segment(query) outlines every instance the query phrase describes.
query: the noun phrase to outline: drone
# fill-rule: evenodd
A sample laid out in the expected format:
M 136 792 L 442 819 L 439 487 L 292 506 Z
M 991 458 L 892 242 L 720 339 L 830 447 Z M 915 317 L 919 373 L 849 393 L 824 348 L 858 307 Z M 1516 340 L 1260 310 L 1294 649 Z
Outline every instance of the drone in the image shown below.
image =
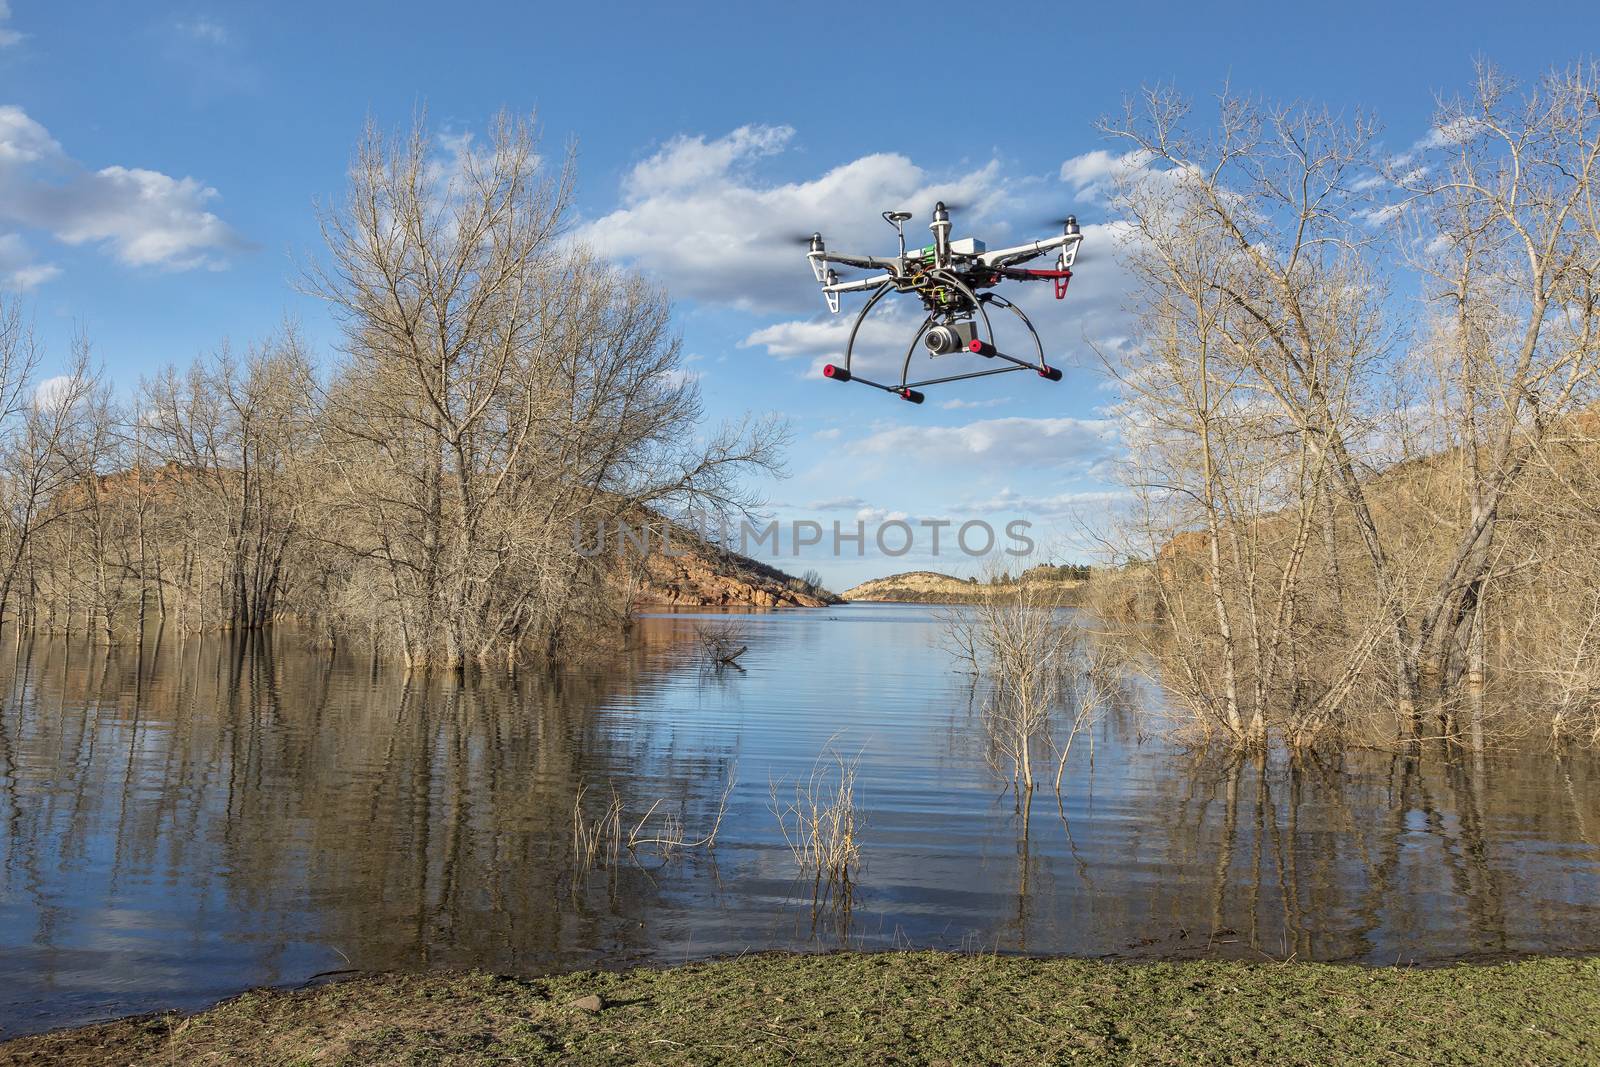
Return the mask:
M 1004 281 L 1053 281 L 1056 299 L 1065 298 L 1082 238 L 1075 216 L 1065 217 L 1060 235 L 992 251 L 975 238 L 951 239 L 950 210 L 942 200 L 933 207 L 931 227 L 934 244 L 908 251 L 904 226 L 913 216 L 907 211 L 885 211 L 881 215 L 899 234 L 899 254 L 892 258 L 828 252 L 820 232 L 810 235 L 808 258 L 830 312 L 838 314 L 842 293 L 869 293 L 851 328 L 842 364 L 826 364 L 823 376 L 838 382 L 858 382 L 920 405 L 925 387 L 1028 369 L 1050 381 L 1061 381 L 1061 370 L 1048 366 L 1037 330 L 1018 306 L 991 289 Z M 906 351 L 898 385 L 869 380 L 852 372 L 852 354 L 861 326 L 873 309 L 890 293 L 913 295 L 927 313 Z M 991 368 L 909 381 L 911 365 L 919 340 L 931 358 L 969 352 L 1002 363 Z M 1037 359 L 1029 360 L 998 350 L 989 314 L 991 309 L 1013 312 L 1032 338 Z M 888 272 L 841 282 L 832 264 Z M 1054 269 L 1028 269 L 1021 266 L 1053 250 L 1059 250 Z

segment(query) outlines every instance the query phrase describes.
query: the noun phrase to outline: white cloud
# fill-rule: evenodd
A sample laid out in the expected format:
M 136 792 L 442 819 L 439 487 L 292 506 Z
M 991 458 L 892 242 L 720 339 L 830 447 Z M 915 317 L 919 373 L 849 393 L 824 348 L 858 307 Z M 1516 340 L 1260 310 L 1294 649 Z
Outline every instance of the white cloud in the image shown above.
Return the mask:
M 894 233 L 878 216 L 887 209 L 913 210 L 921 217 L 907 224 L 908 238 L 915 243 L 926 237 L 927 213 L 937 199 L 963 204 L 957 231 L 992 220 L 1019 196 L 1018 185 L 1004 178 L 998 161 L 943 177 L 930 174 L 907 157 L 889 152 L 866 155 L 803 181 L 775 182 L 757 173 L 758 164 L 789 149 L 796 132 L 788 126 L 743 126 L 720 138 L 677 137 L 631 170 L 622 183 L 622 208 L 584 226 L 578 236 L 611 257 L 633 263 L 658 275 L 673 294 L 753 310 L 800 310 L 821 305 L 800 238 L 820 230 L 830 247 L 867 254 L 894 254 Z
M 1089 420 L 1065 417 L 1051 418 L 1012 417 L 971 422 L 960 426 L 899 426 L 875 432 L 851 447 L 867 454 L 896 456 L 921 466 L 937 467 L 950 465 L 975 466 L 996 469 L 1070 467 L 1088 469 L 1111 454 L 1118 444 L 1115 423 L 1110 420 Z
M 15 105 L 0 106 L 0 217 L 25 227 L 41 230 L 68 245 L 91 244 L 102 246 L 123 264 L 180 269 L 222 266 L 225 255 L 245 247 L 243 240 L 209 208 L 219 193 L 192 177 L 175 178 L 154 170 L 113 165 L 93 171 L 69 157 L 47 130 Z
M 1473 117 L 1463 115 L 1434 126 L 1414 147 L 1421 149 L 1432 149 L 1465 144 L 1488 132 L 1489 126 L 1483 121 Z
M 1474 116 L 1459 115 L 1454 118 L 1441 122 L 1436 121 L 1422 137 L 1413 142 L 1410 148 L 1392 157 L 1388 163 L 1393 168 L 1407 166 L 1421 154 L 1439 149 L 1457 147 L 1466 144 L 1491 131 L 1488 124 Z M 1425 167 L 1413 173 L 1414 177 L 1428 172 Z
M 724 179 L 739 164 L 782 151 L 794 135 L 793 127 L 748 125 L 739 128 L 724 137 L 708 142 L 702 137 L 679 136 L 671 140 L 651 158 L 635 166 L 624 188 L 629 204 L 637 204 L 659 195 L 682 192 L 695 193 L 707 182 Z
M 437 150 L 430 153 L 423 177 L 433 191 L 433 195 L 441 201 L 450 201 L 469 191 L 466 181 L 471 172 L 484 173 L 491 170 L 493 163 L 493 148 L 479 144 L 471 131 L 460 131 L 437 134 Z M 535 155 L 533 163 L 539 162 Z
M 842 364 L 857 304 L 855 308 L 846 307 L 837 315 L 823 315 L 809 319 L 781 321 L 756 330 L 739 342 L 741 348 L 760 347 L 779 360 L 808 359 L 807 375 L 816 376 L 824 363 Z M 852 358 L 852 369 L 869 377 L 898 376 L 906 351 L 921 321 L 920 310 L 913 312 L 911 301 L 897 302 L 892 297 L 879 306 L 863 324 L 857 336 Z M 919 353 L 920 366 L 926 365 L 927 357 Z M 945 356 L 945 363 L 962 357 Z
M 1012 403 L 1012 398 L 1007 396 L 977 400 L 953 399 L 940 403 L 939 407 L 946 410 L 964 410 L 990 408 Z
M 194 19 L 178 21 L 175 25 L 179 32 L 195 40 L 212 45 L 222 45 L 228 43 L 230 34 L 226 26 L 213 19 L 205 17 L 198 17 Z
M 66 243 L 105 242 L 123 263 L 134 266 L 161 265 L 179 269 L 213 265 L 215 252 L 238 247 L 238 239 L 223 221 L 204 207 L 219 196 L 217 191 L 191 178 L 176 179 L 162 173 L 143 169 L 113 166 L 104 168 L 66 191 L 36 195 L 33 202 L 44 209 L 42 215 L 58 238 Z
M 53 411 L 64 403 L 71 394 L 73 380 L 70 376 L 62 375 L 49 378 L 39 382 L 34 391 L 34 407 L 41 411 Z
M 978 512 L 988 512 L 1013 510 L 1034 500 L 1006 486 L 982 498 L 971 498 L 963 501 L 954 509 Z
M 823 319 L 797 320 L 783 321 L 758 329 L 739 342 L 739 347 L 763 346 L 770 355 L 780 359 L 787 359 L 837 353 L 842 356 L 848 336 L 851 323 L 849 317 L 834 317 Z M 872 322 L 863 324 L 862 333 L 887 334 L 889 330 Z M 864 336 L 858 339 L 858 344 L 866 341 Z
M 6 47 L 14 45 L 20 42 L 24 35 L 6 25 L 11 17 L 9 0 L 0 0 L 0 47 Z
M 1100 517 L 1126 506 L 1133 498 L 1129 491 L 1118 489 L 1099 489 L 1072 491 L 1044 496 L 1033 496 L 1005 487 L 987 497 L 964 500 L 951 509 L 959 513 L 1018 513 L 1044 519 L 1069 519 L 1087 516 Z
M 1404 205 L 1394 204 L 1388 204 L 1360 210 L 1355 212 L 1355 217 L 1361 220 L 1367 227 L 1376 229 L 1384 227 L 1404 213 Z
M 0 108 L 0 174 L 16 166 L 43 162 L 53 164 L 65 159 L 61 148 L 44 127 L 29 117 L 19 106 L 3 104 Z
M 671 389 L 698 382 L 702 377 L 702 373 L 697 371 L 691 371 L 680 368 L 674 368 L 662 372 L 661 378 Z
M 9 288 L 16 292 L 25 292 L 57 277 L 62 273 L 61 268 L 51 264 L 38 264 L 24 266 L 5 274 L 0 274 Z
M 1065 160 L 1058 171 L 1060 180 L 1072 187 L 1075 197 L 1093 203 L 1103 203 L 1107 201 L 1117 182 L 1136 171 L 1146 161 L 1144 155 L 1137 151 L 1116 155 L 1104 150 L 1095 150 Z
M 61 272 L 55 265 L 35 263 L 33 254 L 19 234 L 0 235 L 0 290 L 15 292 L 26 291 L 55 277 Z
M 1094 150 L 1094 151 L 1070 158 L 1061 165 L 1059 175 L 1062 181 L 1072 185 L 1079 191 L 1105 181 L 1113 175 L 1116 157 L 1106 150 Z
M 807 506 L 810 511 L 840 511 L 857 510 L 869 506 L 866 500 L 859 497 L 843 497 L 812 501 Z

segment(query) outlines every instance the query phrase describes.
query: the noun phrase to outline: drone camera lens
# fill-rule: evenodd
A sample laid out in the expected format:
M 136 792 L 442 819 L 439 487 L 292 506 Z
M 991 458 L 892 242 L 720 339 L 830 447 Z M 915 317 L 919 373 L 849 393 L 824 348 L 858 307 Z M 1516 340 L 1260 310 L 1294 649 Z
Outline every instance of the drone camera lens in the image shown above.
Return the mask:
M 959 346 L 958 339 L 949 327 L 940 325 L 932 328 L 926 333 L 924 340 L 925 346 L 931 354 L 940 355 L 955 351 Z

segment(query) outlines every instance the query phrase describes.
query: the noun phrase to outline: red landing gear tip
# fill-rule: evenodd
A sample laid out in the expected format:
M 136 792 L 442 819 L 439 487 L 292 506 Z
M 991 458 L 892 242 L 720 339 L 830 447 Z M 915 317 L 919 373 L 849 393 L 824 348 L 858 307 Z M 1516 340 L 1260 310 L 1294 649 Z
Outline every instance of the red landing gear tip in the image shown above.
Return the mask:
M 850 372 L 844 368 L 831 364 L 826 364 L 823 369 L 823 376 L 827 378 L 842 382 L 848 382 L 852 379 Z
M 899 390 L 899 394 L 903 399 L 916 404 L 920 404 L 924 402 L 925 397 L 923 393 L 912 389 L 907 388 Z
M 1062 378 L 1062 373 L 1060 369 L 1049 367 L 1047 366 L 1037 372 L 1041 376 L 1052 382 L 1059 382 Z

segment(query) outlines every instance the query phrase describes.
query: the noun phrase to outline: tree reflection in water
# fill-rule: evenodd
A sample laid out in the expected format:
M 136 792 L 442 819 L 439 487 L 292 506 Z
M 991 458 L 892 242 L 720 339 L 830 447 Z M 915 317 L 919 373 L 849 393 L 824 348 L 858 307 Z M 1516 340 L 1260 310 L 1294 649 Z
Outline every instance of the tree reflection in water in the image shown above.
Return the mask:
M 1600 949 L 1600 786 L 1593 757 L 1527 751 L 1456 763 L 1445 750 L 1365 751 L 1318 759 L 1225 759 L 1167 747 L 1130 706 L 1112 707 L 1072 756 L 1060 800 L 999 795 L 966 679 L 949 672 L 926 608 L 875 606 L 750 616 L 746 674 L 711 679 L 697 668 L 692 617 L 643 619 L 632 651 L 594 671 L 508 677 L 405 676 L 358 655 L 311 653 L 286 635 L 256 643 L 153 637 L 141 650 L 27 640 L 6 632 L 0 682 L 0 1023 L 13 1033 L 112 1013 L 201 1003 L 255 984 L 297 982 L 323 970 L 446 967 L 523 971 L 789 947 L 962 947 L 1047 953 L 1270 956 L 1386 962 L 1487 954 Z M 838 906 L 813 913 L 770 807 L 770 782 L 798 781 L 839 731 L 860 760 L 856 790 L 864 865 Z M 581 784 L 617 793 L 633 819 L 658 802 L 693 835 L 713 820 L 734 765 L 740 769 L 715 846 L 574 879 L 573 809 Z

